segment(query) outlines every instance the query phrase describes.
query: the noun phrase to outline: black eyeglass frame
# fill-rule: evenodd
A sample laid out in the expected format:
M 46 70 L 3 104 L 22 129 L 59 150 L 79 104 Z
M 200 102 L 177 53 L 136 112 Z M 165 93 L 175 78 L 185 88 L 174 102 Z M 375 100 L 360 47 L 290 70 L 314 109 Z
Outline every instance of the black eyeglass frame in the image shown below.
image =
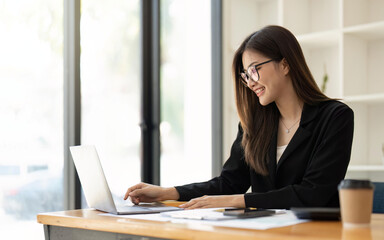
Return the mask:
M 247 88 L 249 80 L 256 82 L 260 80 L 260 76 L 258 71 L 257 68 L 262 65 L 273 61 L 276 61 L 276 59 L 272 59 L 268 60 L 258 64 L 250 66 L 246 71 L 244 70 L 239 74 L 240 76 L 241 81 Z M 254 68 L 257 74 L 257 80 L 255 80 L 251 77 L 250 70 L 252 69 Z M 244 77 L 247 77 L 248 80 L 244 79 Z

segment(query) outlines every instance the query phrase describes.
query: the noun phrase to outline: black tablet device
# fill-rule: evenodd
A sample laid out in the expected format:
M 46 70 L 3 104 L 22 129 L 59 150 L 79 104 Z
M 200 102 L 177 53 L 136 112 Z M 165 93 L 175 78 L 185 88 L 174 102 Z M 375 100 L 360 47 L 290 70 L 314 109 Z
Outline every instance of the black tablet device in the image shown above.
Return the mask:
M 295 215 L 297 218 L 301 219 L 322 220 L 331 220 L 335 221 L 341 219 L 340 210 L 339 208 L 291 208 L 291 210 Z
M 275 211 L 273 210 L 259 209 L 251 209 L 247 208 L 245 209 L 228 209 L 224 211 L 224 215 L 227 216 L 235 216 L 238 218 L 251 218 L 258 217 L 269 216 L 275 214 Z

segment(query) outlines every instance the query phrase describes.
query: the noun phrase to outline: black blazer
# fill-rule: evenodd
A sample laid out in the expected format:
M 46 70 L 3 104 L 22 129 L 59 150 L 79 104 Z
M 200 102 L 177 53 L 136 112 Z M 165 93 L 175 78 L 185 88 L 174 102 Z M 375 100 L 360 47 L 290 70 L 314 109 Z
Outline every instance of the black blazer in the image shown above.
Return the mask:
M 243 132 L 240 123 L 237 137 L 232 147 L 230 156 L 224 165 L 220 176 L 206 182 L 196 183 L 175 187 L 180 195 L 180 201 L 186 201 L 204 195 L 217 195 L 244 194 L 252 186 L 252 192 L 244 195 L 246 207 L 272 208 L 309 207 L 335 207 L 339 205 L 337 186 L 344 177 L 349 163 L 353 136 L 354 120 L 353 111 L 346 105 L 338 101 L 327 101 L 315 106 L 304 105 L 299 127 L 286 148 L 277 165 L 276 165 L 277 131 L 274 135 L 269 154 L 271 160 L 268 164 L 269 174 L 265 176 L 258 174 L 247 165 L 244 158 L 241 142 Z

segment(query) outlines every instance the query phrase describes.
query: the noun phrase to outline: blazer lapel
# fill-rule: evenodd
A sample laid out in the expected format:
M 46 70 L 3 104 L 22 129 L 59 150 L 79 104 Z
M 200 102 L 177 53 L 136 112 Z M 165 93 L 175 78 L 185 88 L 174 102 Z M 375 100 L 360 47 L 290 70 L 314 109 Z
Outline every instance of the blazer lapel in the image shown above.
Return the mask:
M 287 159 L 289 155 L 297 149 L 300 145 L 302 143 L 309 137 L 311 136 L 311 132 L 307 131 L 307 130 L 300 126 L 293 137 L 292 138 L 280 159 L 277 165 L 276 170 L 277 171 L 283 162 Z M 276 147 L 275 150 L 276 152 Z
M 272 139 L 271 145 L 269 149 L 269 159 L 267 167 L 268 167 L 269 176 L 270 183 L 273 189 L 275 188 L 275 184 L 276 166 L 276 158 L 277 140 L 277 131 L 276 131 Z
M 298 129 L 292 138 L 280 159 L 276 167 L 276 171 L 279 171 L 278 170 L 281 165 L 288 157 L 293 152 L 305 141 L 310 137 L 312 133 L 310 131 L 306 130 L 304 126 L 309 122 L 313 120 L 317 114 L 318 110 L 318 106 L 310 106 L 305 104 L 304 107 L 301 119 L 299 128 Z M 275 154 L 275 159 L 276 157 L 276 145 L 274 148 Z

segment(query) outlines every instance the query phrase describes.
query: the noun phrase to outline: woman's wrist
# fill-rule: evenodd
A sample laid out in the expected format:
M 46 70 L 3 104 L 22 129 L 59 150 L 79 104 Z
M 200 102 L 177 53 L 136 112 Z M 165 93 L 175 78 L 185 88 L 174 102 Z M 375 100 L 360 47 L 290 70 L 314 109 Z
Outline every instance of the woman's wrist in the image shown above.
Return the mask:
M 245 202 L 244 194 L 237 194 L 239 195 L 234 195 L 233 199 L 232 197 L 233 202 L 233 206 L 239 208 L 244 208 L 246 207 Z
M 162 200 L 178 200 L 180 197 L 178 192 L 175 187 L 171 187 L 167 188 L 164 188 L 164 199 Z

